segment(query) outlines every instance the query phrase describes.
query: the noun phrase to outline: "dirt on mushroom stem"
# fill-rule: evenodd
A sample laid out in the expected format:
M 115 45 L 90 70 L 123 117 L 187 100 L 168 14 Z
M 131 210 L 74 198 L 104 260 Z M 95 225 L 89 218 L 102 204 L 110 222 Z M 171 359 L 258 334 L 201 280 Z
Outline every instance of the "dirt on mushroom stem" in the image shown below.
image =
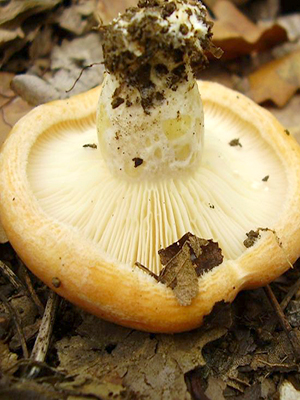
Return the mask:
M 114 102 L 120 105 L 120 94 L 125 91 L 128 86 L 137 88 L 141 97 L 141 105 L 147 113 L 155 104 L 156 99 L 163 100 L 163 94 L 157 90 L 156 85 L 151 79 L 151 68 L 155 70 L 163 82 L 163 86 L 176 91 L 178 84 L 187 78 L 185 66 L 190 65 L 194 75 L 207 65 L 207 57 L 204 51 L 210 51 L 218 58 L 221 54 L 220 50 L 216 50 L 211 42 L 212 34 L 211 30 L 213 23 L 206 20 L 206 8 L 199 2 L 193 2 L 186 0 L 179 0 L 166 2 L 161 0 L 153 1 L 144 1 L 140 0 L 137 7 L 131 7 L 123 14 L 114 20 L 108 25 L 99 27 L 103 42 L 104 63 L 108 72 L 116 75 L 120 84 L 113 96 Z
M 99 101 L 97 123 L 100 148 L 104 158 L 115 175 L 128 179 L 135 180 L 157 178 L 164 175 L 172 175 L 184 170 L 188 171 L 198 165 L 201 156 L 203 136 L 203 120 L 201 99 L 194 76 L 200 70 L 207 65 L 206 51 L 210 51 L 219 56 L 211 43 L 212 31 L 212 23 L 207 20 L 205 7 L 199 2 L 180 0 L 169 2 L 159 1 L 140 1 L 137 7 L 129 8 L 126 12 L 115 19 L 108 25 L 99 27 L 103 42 L 104 63 L 107 71 Z M 144 164 L 140 168 L 136 168 L 135 159 L 142 159 Z M 155 141 L 160 144 L 159 148 L 155 145 Z

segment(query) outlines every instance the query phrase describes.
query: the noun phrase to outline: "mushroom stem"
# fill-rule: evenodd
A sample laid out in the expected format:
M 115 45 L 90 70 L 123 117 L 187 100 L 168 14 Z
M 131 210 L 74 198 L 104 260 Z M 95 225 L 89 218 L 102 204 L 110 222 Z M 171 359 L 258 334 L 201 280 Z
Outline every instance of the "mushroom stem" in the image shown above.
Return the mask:
M 97 121 L 98 139 L 103 156 L 109 168 L 115 175 L 128 179 L 140 180 L 170 177 L 196 169 L 199 164 L 202 152 L 204 127 L 202 102 L 194 76 L 195 72 L 204 67 L 207 60 L 203 50 L 211 48 L 210 37 L 211 24 L 206 21 L 206 9 L 200 2 L 185 0 L 166 1 L 158 0 L 141 0 L 136 8 L 131 8 L 114 20 L 109 25 L 102 27 L 104 61 L 107 71 L 98 105 Z

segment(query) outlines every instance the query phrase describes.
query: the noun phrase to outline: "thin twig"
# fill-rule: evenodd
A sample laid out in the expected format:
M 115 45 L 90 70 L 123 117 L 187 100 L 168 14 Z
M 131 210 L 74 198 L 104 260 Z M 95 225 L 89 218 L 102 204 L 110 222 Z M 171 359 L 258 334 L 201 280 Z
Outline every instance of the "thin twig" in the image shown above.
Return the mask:
M 31 280 L 26 267 L 22 261 L 18 258 L 18 263 L 20 267 L 29 293 L 37 309 L 40 316 L 43 316 L 44 312 L 44 307 L 36 293 L 36 292 L 33 287 Z
M 5 124 L 11 128 L 14 126 L 7 121 L 6 120 L 4 110 L 4 108 L 1 108 L 1 112 L 3 121 Z
M 31 359 L 37 361 L 42 362 L 45 360 L 49 346 L 57 308 L 59 299 L 58 295 L 54 291 L 50 291 L 45 310 L 41 323 L 39 331 L 31 355 Z M 29 378 L 33 378 L 39 373 L 40 369 L 37 367 L 33 367 L 29 372 L 27 376 Z
M 29 355 L 25 338 L 21 322 L 19 316 L 17 312 L 11 304 L 6 298 L 0 291 L 0 299 L 9 312 L 12 317 L 16 327 L 17 333 L 18 334 L 22 349 L 24 357 L 28 359 Z
M 4 371 L 6 374 L 13 370 L 22 366 L 28 366 L 33 367 L 33 366 L 41 368 L 44 368 L 50 371 L 54 374 L 60 375 L 65 378 L 66 374 L 62 372 L 57 370 L 57 369 L 50 366 L 47 363 L 39 361 L 33 360 L 30 358 L 26 358 L 18 360 L 15 364 L 8 368 Z M 24 378 L 19 378 L 22 379 Z
M 90 393 L 85 393 L 77 390 L 71 389 L 60 388 L 58 385 L 54 385 L 54 387 L 59 393 L 70 396 L 74 397 L 78 397 L 87 398 L 98 400 L 104 400 L 104 398 L 96 394 Z
M 280 304 L 282 310 L 286 310 L 285 309 L 293 297 L 297 292 L 300 287 L 300 277 L 291 287 L 286 295 Z
M 82 69 L 79 75 L 76 79 L 74 83 L 70 89 L 66 90 L 66 93 L 69 93 L 75 86 L 80 79 L 82 75 L 85 70 L 92 67 L 96 65 L 102 65 L 103 63 L 104 62 L 100 62 L 96 63 L 93 63 L 82 68 Z
M 26 290 L 23 284 L 19 278 L 17 276 L 6 264 L 1 261 L 0 262 L 0 270 L 2 274 L 13 286 L 18 292 L 22 292 L 24 295 L 26 292 Z
M 264 290 L 274 310 L 281 325 L 283 329 L 286 333 L 289 340 L 293 348 L 296 361 L 300 361 L 300 345 L 299 340 L 292 328 L 286 317 L 271 288 L 268 284 L 267 286 L 264 287 Z

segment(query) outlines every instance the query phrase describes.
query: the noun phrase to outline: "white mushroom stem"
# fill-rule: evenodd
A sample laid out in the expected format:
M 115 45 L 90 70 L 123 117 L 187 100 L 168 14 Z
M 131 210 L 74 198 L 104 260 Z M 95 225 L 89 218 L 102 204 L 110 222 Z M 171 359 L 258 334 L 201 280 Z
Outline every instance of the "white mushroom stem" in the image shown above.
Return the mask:
M 138 7 L 129 9 L 102 29 L 105 65 L 108 72 L 104 81 L 98 107 L 97 122 L 98 140 L 103 157 L 110 171 L 116 176 L 129 180 L 154 180 L 190 173 L 199 166 L 203 144 L 203 107 L 194 74 L 206 64 L 205 49 L 211 49 L 211 25 L 206 19 L 206 9 L 200 2 L 191 0 L 139 0 Z
M 113 173 L 126 179 L 153 179 L 176 176 L 180 173 L 190 173 L 199 165 L 203 144 L 203 112 L 202 103 L 198 87 L 190 71 L 187 80 L 181 83 L 176 92 L 168 88 L 164 90 L 165 99 L 149 113 L 145 113 L 140 103 L 127 107 L 125 102 L 115 109 L 111 107 L 113 93 L 119 85 L 117 78 L 111 74 L 107 74 L 104 81 L 98 107 L 97 125 L 98 129 L 98 138 L 101 151 L 110 169 Z M 139 97 L 138 90 L 129 87 L 122 96 Z

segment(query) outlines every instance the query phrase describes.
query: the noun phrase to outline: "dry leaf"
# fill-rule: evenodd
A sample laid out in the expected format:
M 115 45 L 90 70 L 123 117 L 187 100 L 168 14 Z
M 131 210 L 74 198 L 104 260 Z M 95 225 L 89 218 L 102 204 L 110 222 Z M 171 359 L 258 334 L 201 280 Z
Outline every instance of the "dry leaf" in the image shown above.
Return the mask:
M 52 86 L 49 83 L 38 77 L 33 75 L 22 74 L 15 76 L 11 83 L 11 87 L 14 91 L 19 96 L 28 103 L 35 106 L 38 105 L 55 100 L 59 98 L 59 92 Z
M 0 222 L 0 243 L 2 244 L 8 242 L 8 239 L 4 230 Z
M 286 56 L 276 60 L 274 60 L 266 64 L 253 73 L 248 77 L 249 83 L 249 93 L 247 93 L 252 99 L 258 103 L 261 103 L 267 100 L 273 101 L 276 105 L 280 107 L 284 106 L 300 87 L 300 50 L 291 53 Z
M 213 9 L 216 19 L 213 30 L 214 34 L 213 39 L 214 44 L 222 48 L 224 52 L 223 58 L 228 59 L 237 57 L 242 55 L 249 54 L 254 51 L 262 51 L 287 40 L 287 34 L 285 29 L 278 24 L 275 24 L 263 26 L 256 25 L 237 9 L 232 3 L 227 0 L 220 0 L 214 5 Z
M 201 239 L 190 233 L 186 233 L 181 239 L 164 249 L 159 250 L 159 254 L 161 262 L 164 266 L 157 280 L 172 288 L 179 303 L 184 306 L 191 304 L 192 299 L 197 296 L 199 290 L 198 277 L 207 271 L 222 263 L 223 257 L 220 249 L 217 244 L 211 240 Z
M 13 367 L 15 363 L 16 363 L 18 358 L 17 354 L 15 354 L 10 352 L 7 344 L 2 341 L 0 341 L 0 366 L 2 371 L 6 370 L 9 368 Z
M 295 41 L 299 39 L 300 37 L 300 13 L 293 13 L 295 14 L 284 15 L 278 18 L 277 21 L 281 26 L 285 28 L 288 34 L 288 38 L 290 42 Z
M 226 387 L 226 383 L 221 380 L 221 379 L 211 376 L 208 379 L 208 386 L 205 392 L 205 395 L 210 399 L 226 400 L 225 399 L 223 395 L 223 392 Z
M 280 387 L 280 400 L 299 400 L 300 396 L 300 391 L 296 390 L 295 388 L 289 381 L 285 380 Z
M 26 114 L 32 107 L 19 97 L 15 96 L 13 92 L 10 87 L 11 82 L 14 76 L 14 74 L 6 72 L 1 72 L 0 75 L 0 148 L 12 127 L 18 120 L 20 118 Z
M 185 381 L 184 374 L 200 365 L 205 365 L 205 360 L 202 352 L 207 344 L 220 338 L 228 332 L 227 328 L 219 327 L 204 331 L 200 329 L 176 335 L 154 334 L 136 331 L 110 323 L 85 313 L 81 311 L 82 323 L 76 329 L 76 336 L 65 336 L 55 343 L 60 369 L 73 376 L 75 380 L 70 380 L 70 389 L 80 382 L 80 378 L 87 378 L 84 384 L 76 389 L 85 393 L 88 385 L 93 384 L 91 392 L 95 393 L 97 389 L 102 394 L 107 386 L 111 387 L 112 382 L 116 385 L 113 391 L 119 388 L 123 390 L 122 385 L 126 391 L 122 396 L 110 397 L 124 400 L 141 399 L 147 400 L 160 399 L 171 400 L 190 399 Z
M 191 259 L 190 247 L 188 243 L 184 243 L 182 247 L 174 257 L 168 262 L 160 275 L 159 280 L 161 282 L 172 288 L 177 299 L 180 304 L 184 306 L 191 304 L 192 299 L 197 296 L 199 289 L 198 283 L 198 279 L 194 265 Z
M 116 0 L 102 0 L 98 2 L 96 13 L 95 13 L 97 18 L 97 15 L 104 23 L 108 23 L 120 13 L 124 12 L 126 8 L 132 7 L 137 5 L 137 0 L 122 0 L 124 1 Z
M 80 93 L 98 85 L 102 82 L 104 66 L 100 63 L 103 61 L 100 37 L 98 33 L 91 33 L 85 36 L 71 40 L 73 41 L 64 40 L 60 46 L 55 46 L 51 54 L 51 68 L 54 72 L 54 76 L 47 79 L 46 74 L 45 77 L 49 83 L 55 87 L 59 92 L 61 98 Z M 84 70 L 80 78 L 73 89 L 67 93 L 67 91 L 72 87 L 82 71 L 82 68 L 93 64 L 97 64 Z
M 63 0 L 28 0 L 24 1 L 16 0 L 11 0 L 5 5 L 1 6 L 0 21 L 0 25 L 4 24 L 18 17 L 24 13 L 29 11 L 38 12 L 48 10 L 54 7 Z
M 17 29 L 0 29 L 0 47 L 7 42 L 11 41 L 15 39 L 19 38 L 23 39 L 25 35 L 23 31 L 20 27 L 15 28 Z

